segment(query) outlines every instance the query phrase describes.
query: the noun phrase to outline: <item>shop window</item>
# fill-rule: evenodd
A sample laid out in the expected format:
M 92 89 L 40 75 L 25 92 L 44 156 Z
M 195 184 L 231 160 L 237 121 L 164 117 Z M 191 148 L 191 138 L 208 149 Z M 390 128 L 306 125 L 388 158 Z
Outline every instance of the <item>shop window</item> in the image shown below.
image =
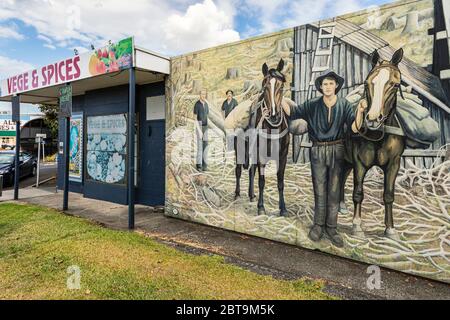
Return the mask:
M 127 119 L 126 114 L 115 114 L 117 115 L 95 116 L 87 117 L 86 174 L 88 180 L 111 184 L 127 184 L 126 176 L 127 140 Z
M 74 113 L 70 120 L 70 137 L 69 152 L 69 179 L 73 181 L 81 181 L 82 175 L 83 146 L 83 113 Z

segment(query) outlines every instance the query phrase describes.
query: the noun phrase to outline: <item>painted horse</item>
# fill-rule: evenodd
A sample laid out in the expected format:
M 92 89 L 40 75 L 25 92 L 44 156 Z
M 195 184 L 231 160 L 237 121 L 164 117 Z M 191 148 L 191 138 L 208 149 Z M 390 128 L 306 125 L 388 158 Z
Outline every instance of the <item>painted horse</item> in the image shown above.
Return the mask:
M 257 166 L 258 170 L 258 185 L 259 189 L 258 206 L 258 214 L 265 214 L 264 199 L 265 177 L 265 167 L 269 160 L 275 160 L 277 164 L 277 182 L 279 197 L 279 208 L 281 216 L 286 216 L 287 212 L 284 199 L 284 175 L 287 161 L 289 142 L 288 122 L 282 107 L 284 85 L 286 81 L 284 74 L 281 73 L 284 67 L 284 60 L 281 58 L 276 68 L 269 68 L 265 62 L 262 67 L 263 76 L 261 93 L 256 102 L 253 115 L 254 119 L 253 123 L 247 131 L 250 132 L 249 137 L 248 144 L 245 149 L 246 157 L 246 161 L 249 161 L 249 196 L 251 200 L 254 196 L 254 178 Z M 239 189 L 239 180 L 237 174 L 236 195 L 238 195 Z
M 353 199 L 354 205 L 353 234 L 360 236 L 365 236 L 361 227 L 361 206 L 364 196 L 363 184 L 367 171 L 374 166 L 379 166 L 384 172 L 384 189 L 383 198 L 385 209 L 385 236 L 394 239 L 399 239 L 394 226 L 393 211 L 396 178 L 400 167 L 401 157 L 407 144 L 396 116 L 397 96 L 399 90 L 402 97 L 401 84 L 401 73 L 398 66 L 403 57 L 403 50 L 399 49 L 394 54 L 391 61 L 381 60 L 377 50 L 372 55 L 372 68 L 365 82 L 365 89 L 363 99 L 367 100 L 367 107 L 363 114 L 362 124 L 357 134 L 346 139 L 345 147 L 346 151 L 341 190 L 341 204 L 344 203 L 344 187 L 351 170 L 354 169 L 354 178 Z

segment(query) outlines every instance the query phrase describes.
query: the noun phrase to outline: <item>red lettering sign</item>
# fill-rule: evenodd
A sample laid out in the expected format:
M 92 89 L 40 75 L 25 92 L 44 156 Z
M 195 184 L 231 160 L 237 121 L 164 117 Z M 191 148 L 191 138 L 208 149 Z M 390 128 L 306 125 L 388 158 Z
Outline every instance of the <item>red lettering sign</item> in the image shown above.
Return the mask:
M 75 73 L 73 76 L 74 79 L 78 79 L 80 77 L 81 73 L 79 65 L 80 57 L 81 56 L 76 56 L 73 61 L 76 72 Z

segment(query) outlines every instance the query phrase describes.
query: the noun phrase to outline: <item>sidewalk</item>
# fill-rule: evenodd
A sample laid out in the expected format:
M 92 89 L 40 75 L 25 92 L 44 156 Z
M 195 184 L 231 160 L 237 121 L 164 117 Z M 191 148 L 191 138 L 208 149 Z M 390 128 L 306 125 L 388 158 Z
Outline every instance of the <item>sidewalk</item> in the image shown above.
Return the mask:
M 54 186 L 50 187 L 42 187 L 42 186 L 38 188 L 32 187 L 23 188 L 19 189 L 19 199 L 29 199 L 37 197 L 43 197 L 56 194 L 56 190 Z M 9 201 L 14 199 L 14 189 L 10 190 L 5 190 L 2 192 L 2 196 L 0 198 L 0 202 Z
M 235 264 L 258 273 L 271 275 L 277 278 L 290 279 L 305 277 L 316 279 L 322 279 L 326 281 L 325 291 L 346 299 L 450 299 L 450 285 L 412 276 L 398 272 L 382 268 L 381 272 L 382 284 L 379 290 L 368 290 L 366 283 L 368 276 L 367 271 L 368 265 L 322 253 L 263 239 L 167 217 L 163 215 L 163 208 L 156 208 L 136 205 L 136 231 L 181 250 L 196 254 L 218 254 L 226 257 L 227 262 Z M 69 193 L 69 214 L 95 221 L 109 228 L 120 230 L 126 230 L 128 225 L 127 206 L 84 198 L 79 194 Z M 34 192 L 21 190 L 21 201 L 26 203 L 42 205 L 60 210 L 62 205 L 62 192 L 56 193 L 48 192 L 39 197 L 38 193 L 46 190 L 34 190 Z M 4 200 L 3 196 L 0 201 Z

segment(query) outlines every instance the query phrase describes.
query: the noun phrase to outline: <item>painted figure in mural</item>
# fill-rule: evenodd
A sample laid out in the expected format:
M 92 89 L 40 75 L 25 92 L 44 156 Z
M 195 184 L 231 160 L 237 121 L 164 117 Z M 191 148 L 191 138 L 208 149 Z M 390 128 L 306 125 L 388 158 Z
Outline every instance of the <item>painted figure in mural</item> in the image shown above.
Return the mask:
M 200 93 L 199 100 L 195 103 L 193 111 L 196 120 L 195 123 L 195 128 L 197 140 L 197 147 L 196 166 L 197 170 L 202 171 L 207 171 L 207 159 L 208 131 L 208 120 L 209 108 L 208 104 L 206 100 L 206 96 L 207 92 L 203 89 Z
M 232 96 L 234 96 L 234 92 L 230 89 L 226 91 L 226 95 L 227 97 L 224 101 L 221 108 L 224 118 L 225 119 L 229 114 L 238 104 L 237 100 Z
M 403 57 L 403 50 L 399 49 L 394 54 L 391 61 L 380 61 L 380 56 L 376 50 L 372 55 L 372 68 L 365 82 L 365 99 L 368 108 L 364 109 L 363 122 L 358 124 L 357 129 L 358 136 L 346 140 L 346 161 L 344 165 L 343 178 L 341 182 L 341 190 L 342 202 L 344 195 L 344 184 L 351 170 L 354 169 L 354 185 L 353 196 L 354 208 L 353 233 L 360 236 L 364 236 L 361 226 L 361 205 L 364 197 L 363 184 L 366 173 L 374 166 L 378 166 L 384 171 L 384 192 L 383 197 L 385 208 L 385 235 L 394 239 L 398 239 L 394 226 L 392 209 L 394 200 L 395 182 L 400 166 L 401 157 L 406 145 L 406 138 L 396 117 L 397 95 L 398 91 L 404 100 L 401 88 L 401 73 L 398 66 Z
M 314 223 L 309 232 L 309 238 L 314 241 L 319 241 L 325 232 L 333 244 L 339 247 L 343 247 L 343 240 L 337 231 L 337 225 L 340 200 L 340 190 L 344 157 L 344 139 L 345 125 L 357 133 L 356 125 L 362 125 L 362 115 L 366 106 L 365 99 L 360 102 L 356 116 L 351 104 L 345 99 L 337 96 L 344 83 L 344 79 L 333 71 L 327 70 L 316 79 L 315 86 L 322 96 L 307 101 L 300 105 L 284 106 L 285 111 L 290 120 L 303 119 L 308 123 L 309 136 L 313 144 L 311 151 L 311 168 L 315 202 Z
M 238 199 L 240 196 L 240 180 L 242 173 L 242 169 L 250 169 L 250 176 L 254 173 L 255 167 L 249 167 L 248 157 L 247 155 L 248 145 L 249 141 L 246 138 L 244 134 L 237 134 L 228 134 L 226 135 L 228 150 L 234 150 L 235 154 L 236 163 L 235 170 L 236 184 L 235 193 L 235 199 Z M 222 108 L 221 108 L 224 119 L 225 120 L 232 111 L 238 106 L 238 101 L 233 97 L 234 93 L 231 89 L 227 89 L 226 94 L 227 98 L 223 101 Z M 244 145 L 245 158 L 244 163 L 239 162 L 238 149 L 237 145 Z M 253 181 L 254 180 L 250 179 L 249 184 L 249 198 L 252 202 L 256 196 L 254 194 Z M 239 133 L 243 131 L 238 130 Z M 238 143 L 238 139 L 240 140 Z
M 285 101 L 284 95 L 284 84 L 286 80 L 282 72 L 285 62 L 281 58 L 276 68 L 269 68 L 265 62 L 262 67 L 262 72 L 264 77 L 262 83 L 262 92 L 256 104 L 253 128 L 255 128 L 258 136 L 257 147 L 255 152 L 257 156 L 258 178 L 259 195 L 258 202 L 258 214 L 265 214 L 264 199 L 265 175 L 265 167 L 270 160 L 275 160 L 277 163 L 277 185 L 279 196 L 279 204 L 280 216 L 287 216 L 287 212 L 284 199 L 284 177 L 290 140 L 288 129 L 288 122 L 282 107 Z M 255 168 L 255 166 L 251 160 L 250 173 L 250 184 L 252 190 Z M 253 148 L 250 147 L 250 159 L 252 159 Z M 252 140 L 248 144 L 253 145 Z M 251 193 L 253 196 L 253 189 Z

